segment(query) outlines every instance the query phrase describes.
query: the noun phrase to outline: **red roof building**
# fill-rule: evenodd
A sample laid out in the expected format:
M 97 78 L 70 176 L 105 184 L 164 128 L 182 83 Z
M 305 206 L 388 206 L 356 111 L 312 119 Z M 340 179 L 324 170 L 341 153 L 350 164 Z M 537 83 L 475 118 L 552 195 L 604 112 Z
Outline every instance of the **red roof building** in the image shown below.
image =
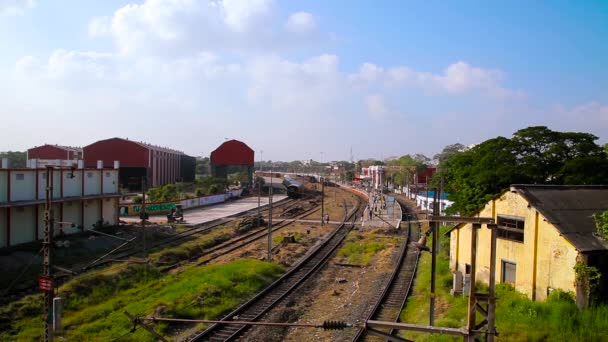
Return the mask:
M 186 156 L 183 152 L 167 148 L 121 138 L 112 138 L 98 141 L 83 148 L 86 167 L 96 167 L 98 161 L 102 161 L 104 167 L 112 167 L 115 160 L 120 162 L 120 183 L 123 188 L 140 189 L 142 176 L 146 178 L 148 186 L 158 186 L 183 180 L 185 173 L 194 173 L 194 165 L 191 170 L 183 170 L 182 166 L 185 159 L 189 159 L 193 157 Z
M 220 145 L 218 148 L 211 152 L 210 160 L 212 164 L 217 166 L 224 165 L 254 165 L 254 151 L 243 142 L 236 140 L 229 140 Z
M 27 152 L 27 160 L 33 159 L 48 160 L 77 160 L 83 158 L 83 149 L 78 147 L 73 147 L 57 145 L 46 144 L 44 145 L 28 149 Z
M 241 141 L 235 140 L 229 140 L 220 145 L 218 148 L 211 152 L 210 159 L 212 174 L 217 177 L 221 177 L 226 178 L 229 172 L 238 171 L 236 170 L 248 172 L 250 184 L 253 171 L 254 161 L 254 150 Z

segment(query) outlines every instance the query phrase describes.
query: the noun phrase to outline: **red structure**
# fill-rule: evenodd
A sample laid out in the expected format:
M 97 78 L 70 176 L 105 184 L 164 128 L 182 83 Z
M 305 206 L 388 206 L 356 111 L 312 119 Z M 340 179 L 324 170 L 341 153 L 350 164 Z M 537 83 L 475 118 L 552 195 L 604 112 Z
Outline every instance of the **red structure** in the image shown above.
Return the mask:
M 56 160 L 68 160 L 83 159 L 83 148 L 56 145 L 46 144 L 44 145 L 28 149 L 27 152 L 27 159 Z
M 211 152 L 210 160 L 212 164 L 217 166 L 224 165 L 249 165 L 253 166 L 254 162 L 254 151 L 244 143 L 237 140 L 229 140 L 220 145 L 218 148 Z
M 228 173 L 236 171 L 245 171 L 249 176 L 250 184 L 253 171 L 254 161 L 254 151 L 244 143 L 237 140 L 229 140 L 220 145 L 218 148 L 211 152 L 210 159 L 212 174 L 217 177 L 227 178 Z
M 120 182 L 122 187 L 132 189 L 140 189 L 142 177 L 146 177 L 148 186 L 157 186 L 175 182 L 184 179 L 184 174 L 192 173 L 192 177 L 186 177 L 193 180 L 195 164 L 189 163 L 192 157 L 186 156 L 183 152 L 167 148 L 120 138 L 112 138 L 98 141 L 83 148 L 86 167 L 97 167 L 97 162 L 102 161 L 104 167 L 112 167 L 114 161 L 120 161 Z M 192 168 L 191 172 L 181 168 L 187 158 L 189 162 L 187 168 Z
M 417 173 L 417 180 L 418 184 L 428 184 L 428 183 L 437 170 L 435 167 L 428 167 L 423 171 L 419 173 Z

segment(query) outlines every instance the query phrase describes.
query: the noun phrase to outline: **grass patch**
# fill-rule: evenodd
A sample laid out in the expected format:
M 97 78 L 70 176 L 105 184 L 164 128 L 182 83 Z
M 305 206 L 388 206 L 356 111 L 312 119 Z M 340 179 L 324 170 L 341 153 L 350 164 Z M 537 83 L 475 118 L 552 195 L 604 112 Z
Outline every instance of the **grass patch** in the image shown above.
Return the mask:
M 300 240 L 303 237 L 301 233 L 297 232 L 286 232 L 288 233 L 274 234 L 272 238 L 273 244 L 274 245 L 278 244 L 282 242 L 284 237 L 290 235 L 294 236 L 294 238 L 296 242 Z
M 351 234 L 347 238 L 347 243 L 337 252 L 337 256 L 340 257 L 345 258 L 349 263 L 354 264 L 367 265 L 372 257 L 377 253 L 386 247 L 386 243 L 377 242 L 373 241 L 374 235 L 372 234 L 365 236 L 361 234 Z
M 144 274 L 142 266 L 132 266 L 126 271 L 119 272 L 113 276 L 96 274 L 76 278 L 60 288 L 60 296 L 65 299 L 63 323 L 65 331 L 61 336 L 74 341 L 108 341 L 125 334 L 133 327 L 123 312 L 126 310 L 137 317 L 153 313 L 167 317 L 194 318 L 214 318 L 228 311 L 282 274 L 283 270 L 279 265 L 253 260 L 241 260 L 223 265 L 213 265 L 202 267 L 194 267 L 178 274 L 162 276 L 153 266 Z M 41 333 L 41 295 L 27 297 L 0 310 L 0 340 L 39 340 Z M 140 329 L 125 336 L 124 341 L 153 341 L 154 339 L 148 332 Z M 166 331 L 167 324 L 156 324 L 155 329 L 161 333 Z
M 608 305 L 603 305 L 587 310 L 578 310 L 570 294 L 559 291 L 554 292 L 545 302 L 534 302 L 507 284 L 497 284 L 496 291 L 497 300 L 496 317 L 496 326 L 499 333 L 498 341 L 604 341 L 608 339 Z M 449 237 L 443 236 L 444 227 L 440 235 L 440 251 L 437 258 L 437 280 L 436 315 L 435 321 L 437 326 L 460 328 L 466 325 L 468 298 L 462 296 L 454 297 L 449 293 L 452 280 L 448 257 Z M 401 322 L 429 324 L 429 293 L 431 273 L 431 255 L 423 252 L 420 259 L 414 284 L 413 292 L 400 316 Z M 436 335 L 408 332 L 402 332 L 400 336 L 418 341 L 461 341 L 463 337 L 455 337 L 444 335 Z M 488 286 L 477 283 L 480 292 Z

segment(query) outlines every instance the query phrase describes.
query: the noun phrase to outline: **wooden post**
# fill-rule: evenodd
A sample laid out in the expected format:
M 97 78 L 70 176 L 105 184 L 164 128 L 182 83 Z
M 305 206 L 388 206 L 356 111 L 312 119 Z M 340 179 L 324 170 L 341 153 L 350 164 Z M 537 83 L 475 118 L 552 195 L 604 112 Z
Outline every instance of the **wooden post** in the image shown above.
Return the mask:
M 476 308 L 475 288 L 476 274 L 476 255 L 477 235 L 477 231 L 482 225 L 474 223 L 471 230 L 471 258 L 470 262 L 471 268 L 469 290 L 468 314 L 467 327 L 468 334 L 465 341 L 474 342 L 475 338 L 475 334 L 473 330 L 475 330 Z
M 496 225 L 492 225 L 488 224 L 487 226 L 491 231 L 490 259 L 489 289 L 487 324 L 488 330 L 486 337 L 486 341 L 490 342 L 494 342 L 495 332 L 495 309 L 496 305 L 495 290 L 496 264 L 496 244 L 497 232 Z

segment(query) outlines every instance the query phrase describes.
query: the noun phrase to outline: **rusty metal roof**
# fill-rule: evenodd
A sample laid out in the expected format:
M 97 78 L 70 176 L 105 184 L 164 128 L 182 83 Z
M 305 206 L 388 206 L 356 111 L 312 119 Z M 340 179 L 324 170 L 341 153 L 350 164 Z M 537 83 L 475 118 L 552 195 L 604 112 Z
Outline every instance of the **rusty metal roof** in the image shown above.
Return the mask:
M 601 213 L 608 210 L 608 186 L 602 185 L 576 185 L 570 186 L 548 185 L 530 185 L 514 184 L 510 190 L 519 193 L 552 224 L 553 224 L 560 233 L 581 252 L 588 252 L 602 250 L 608 250 L 608 241 L 600 238 L 595 234 L 597 230 L 592 215 Z

